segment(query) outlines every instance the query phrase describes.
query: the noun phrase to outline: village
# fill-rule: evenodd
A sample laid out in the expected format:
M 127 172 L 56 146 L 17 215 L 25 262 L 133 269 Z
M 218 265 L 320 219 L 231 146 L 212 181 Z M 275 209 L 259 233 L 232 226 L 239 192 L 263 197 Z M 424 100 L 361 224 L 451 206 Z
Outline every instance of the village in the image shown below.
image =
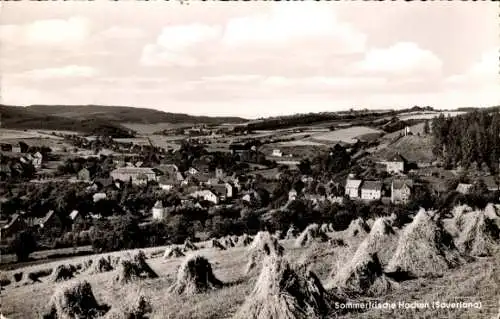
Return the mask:
M 488 173 L 477 174 L 475 178 L 465 177 L 458 172 L 443 169 L 439 161 L 410 161 L 400 152 L 386 152 L 384 156 L 373 155 L 383 142 L 383 137 L 366 141 L 357 138 L 354 144 L 335 142 L 319 151 L 305 152 L 298 147 L 277 148 L 276 140 L 283 139 L 287 132 L 275 131 L 276 136 L 263 142 L 251 134 L 238 137 L 241 133 L 221 132 L 221 128 L 203 129 L 204 134 L 193 137 L 193 131 L 199 132 L 200 126 L 183 130 L 185 135 L 174 148 L 167 149 L 157 146 L 147 137 L 147 143 L 138 144 L 105 136 L 83 136 L 59 133 L 52 133 L 64 147 L 30 146 L 28 139 L 13 144 L 3 143 L 0 170 L 0 179 L 7 183 L 10 190 L 1 197 L 2 218 L 0 222 L 1 242 L 7 253 L 13 240 L 21 231 L 32 230 L 39 242 L 39 248 L 49 249 L 90 245 L 97 246 L 92 240 L 105 222 L 115 223 L 130 217 L 142 230 L 158 223 L 168 223 L 180 215 L 192 216 L 185 211 L 198 211 L 196 218 L 185 221 L 193 231 L 180 238 L 165 236 L 160 241 L 184 240 L 187 235 L 194 240 L 205 240 L 211 236 L 236 234 L 248 229 L 241 220 L 244 213 L 255 215 L 259 222 L 256 228 L 277 228 L 284 217 L 298 228 L 308 217 L 298 217 L 299 211 L 319 212 L 319 220 L 335 220 L 338 228 L 343 229 L 360 211 L 368 215 L 401 211 L 436 204 L 432 198 L 454 196 L 467 196 L 472 193 L 493 194 L 498 191 L 498 178 Z M 424 135 L 422 125 L 432 125 L 432 120 L 412 127 L 408 126 L 393 134 L 397 142 L 406 139 L 429 139 L 429 127 Z M 26 190 L 21 191 L 15 181 L 24 187 L 44 189 L 55 183 L 62 191 L 50 199 L 34 198 L 38 204 L 28 203 L 30 197 Z M 213 142 L 205 139 L 212 134 L 220 140 L 225 137 L 225 148 L 218 146 L 210 152 Z M 213 225 L 215 220 L 229 225 L 222 230 Z M 78 189 L 77 194 L 61 194 L 71 189 Z M 224 211 L 232 211 L 232 217 L 224 216 Z M 292 134 L 305 134 L 294 129 Z M 62 200 L 67 202 L 55 205 Z

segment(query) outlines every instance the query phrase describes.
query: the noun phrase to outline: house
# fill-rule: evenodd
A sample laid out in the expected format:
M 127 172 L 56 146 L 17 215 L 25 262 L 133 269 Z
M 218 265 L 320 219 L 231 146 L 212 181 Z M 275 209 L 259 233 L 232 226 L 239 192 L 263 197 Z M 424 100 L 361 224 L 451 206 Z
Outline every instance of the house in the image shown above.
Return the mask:
M 70 213 L 69 218 L 71 222 L 71 226 L 73 231 L 79 230 L 83 230 L 85 227 L 85 220 L 82 214 L 77 210 L 74 210 Z
M 282 157 L 283 155 L 282 151 L 278 149 L 274 149 L 272 152 L 272 156 L 278 157 Z
M 177 165 L 173 164 L 162 164 L 156 167 L 156 168 L 164 174 L 174 174 L 179 172 L 179 169 Z
M 361 190 L 361 199 L 366 200 L 376 200 L 381 199 L 382 195 L 382 182 L 380 181 L 365 181 L 362 183 Z
M 25 229 L 27 226 L 21 215 L 16 213 L 17 214 L 13 214 L 9 222 L 1 228 L 0 229 L 0 238 L 3 240 L 14 236 L 19 232 Z
M 159 199 L 155 204 L 152 209 L 152 218 L 155 220 L 161 220 L 165 219 L 166 216 L 165 215 L 166 211 L 161 201 Z
M 218 204 L 219 202 L 219 198 L 213 191 L 209 190 L 198 190 L 200 191 L 196 191 L 190 194 L 190 197 L 197 198 L 201 198 L 206 201 L 213 202 L 211 203 Z
M 288 192 L 288 199 L 289 201 L 293 201 L 296 200 L 297 196 L 298 196 L 298 192 L 294 189 L 293 189 Z
M 37 152 L 33 155 L 32 162 L 33 166 L 37 169 L 41 168 L 42 166 L 43 159 L 43 155 L 39 152 Z
M 170 173 L 172 174 L 167 174 L 163 175 L 158 178 L 158 182 L 161 189 L 168 191 L 172 189 L 177 186 L 181 185 L 182 180 L 177 179 L 177 173 Z
M 360 187 L 362 183 L 362 180 L 354 179 L 348 179 L 346 183 L 345 190 L 345 195 L 352 199 L 355 198 L 359 198 L 360 196 Z
M 234 189 L 233 185 L 230 185 L 232 184 L 225 182 L 227 183 L 220 183 L 211 185 L 212 190 L 220 197 L 218 198 L 225 199 L 231 198 L 233 197 L 235 192 Z
M 98 185 L 98 186 L 102 188 L 103 187 L 108 187 L 112 185 L 113 185 L 113 179 L 112 177 L 108 177 L 106 178 L 96 178 L 94 181 L 94 183 Z
M 93 202 L 95 203 L 101 200 L 107 199 L 107 197 L 106 193 L 101 192 L 99 193 L 95 193 L 93 196 Z
M 91 179 L 91 175 L 90 171 L 86 168 L 82 168 L 77 174 L 77 179 L 83 181 L 90 181 Z
M 118 168 L 112 171 L 110 174 L 114 181 L 118 180 L 124 182 L 132 181 L 133 184 L 145 184 L 150 181 L 156 181 L 157 177 L 155 172 L 152 168 L 139 167 L 141 168 L 133 167 L 124 167 L 122 168 Z
M 460 183 L 459 183 L 456 189 L 456 191 L 462 194 L 469 194 L 473 186 L 472 184 Z
M 21 153 L 21 149 L 20 145 L 12 145 L 12 152 L 15 153 Z
M 250 204 L 259 204 L 262 202 L 262 198 L 260 194 L 256 191 L 254 190 L 250 190 L 252 191 L 248 191 L 245 195 L 242 196 L 241 200 L 246 202 Z
M 400 174 L 405 172 L 406 171 L 407 161 L 405 158 L 398 153 L 394 156 L 389 158 L 384 162 L 386 165 L 386 169 L 388 173 L 393 174 Z
M 36 226 L 37 226 L 45 233 L 62 233 L 63 228 L 63 224 L 59 217 L 58 216 L 53 210 L 50 210 L 43 218 L 37 219 L 36 218 L 35 225 Z
M 394 203 L 405 203 L 409 201 L 413 187 L 413 180 L 409 179 L 405 180 L 393 180 L 391 184 L 391 202 Z
M 215 173 L 215 177 L 219 179 L 222 179 L 226 177 L 226 173 L 224 169 L 220 168 L 216 168 Z
M 186 173 L 190 175 L 197 175 L 199 172 L 199 170 L 193 167 L 190 167 Z

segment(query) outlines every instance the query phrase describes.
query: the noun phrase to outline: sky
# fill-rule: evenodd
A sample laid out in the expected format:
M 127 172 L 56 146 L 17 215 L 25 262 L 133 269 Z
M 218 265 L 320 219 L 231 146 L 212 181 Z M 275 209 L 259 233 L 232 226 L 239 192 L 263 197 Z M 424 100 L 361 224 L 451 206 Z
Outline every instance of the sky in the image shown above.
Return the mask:
M 500 43 L 498 19 L 499 5 L 494 2 L 363 2 L 308 2 L 236 2 L 122 1 L 98 1 L 2 2 L 0 12 L 0 103 L 15 105 L 46 104 L 80 105 L 85 104 L 117 105 L 154 108 L 163 111 L 218 116 L 227 115 L 254 118 L 287 114 L 344 110 L 349 109 L 400 108 L 429 105 L 440 109 L 462 107 L 500 105 Z

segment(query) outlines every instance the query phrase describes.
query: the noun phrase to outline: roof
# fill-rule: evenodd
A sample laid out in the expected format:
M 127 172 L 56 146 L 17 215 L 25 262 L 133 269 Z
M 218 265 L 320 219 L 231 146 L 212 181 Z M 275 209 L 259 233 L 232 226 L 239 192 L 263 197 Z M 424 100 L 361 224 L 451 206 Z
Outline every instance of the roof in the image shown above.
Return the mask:
M 73 210 L 70 214 L 69 216 L 71 220 L 73 220 L 79 215 L 79 211 L 77 210 Z
M 392 187 L 395 189 L 400 189 L 405 185 L 412 189 L 413 185 L 413 180 L 409 179 L 405 179 L 407 180 L 393 180 L 392 183 Z
M 161 201 L 159 199 L 155 204 L 153 208 L 163 208 L 163 205 Z
M 225 184 L 214 184 L 216 185 L 212 185 L 212 187 L 215 193 L 219 195 L 225 195 L 227 191 L 226 186 Z
M 382 188 L 382 182 L 380 181 L 364 181 L 362 187 L 362 189 L 367 190 L 375 190 L 380 191 Z
M 42 218 L 37 220 L 38 222 L 38 224 L 44 224 L 56 213 L 52 210 L 51 210 Z
M 3 227 L 4 229 L 8 229 L 9 228 L 18 220 L 19 220 L 20 215 L 16 213 L 14 215 L 13 213 L 11 220 L 4 226 Z
M 467 192 L 471 189 L 473 185 L 472 184 L 460 183 L 459 183 L 456 189 L 457 192 Z
M 131 174 L 155 174 L 155 173 L 152 168 L 142 167 L 119 167 L 121 168 L 117 168 L 110 173 L 114 173 Z
M 350 179 L 348 179 L 346 183 L 346 188 L 359 188 L 362 182 L 362 180 Z
M 387 158 L 387 161 L 390 162 L 407 162 L 406 158 L 405 158 L 400 154 L 398 153 L 394 155 Z

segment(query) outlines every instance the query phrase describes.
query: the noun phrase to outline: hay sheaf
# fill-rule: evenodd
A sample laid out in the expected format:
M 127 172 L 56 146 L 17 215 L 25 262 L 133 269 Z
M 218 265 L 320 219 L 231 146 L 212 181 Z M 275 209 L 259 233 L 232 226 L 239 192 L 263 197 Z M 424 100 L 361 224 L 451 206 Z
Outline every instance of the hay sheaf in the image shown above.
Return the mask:
M 178 269 L 176 280 L 173 285 L 169 288 L 169 292 L 181 295 L 192 295 L 202 293 L 223 287 L 223 283 L 214 276 L 212 269 L 212 265 L 205 257 L 198 255 L 187 256 Z
M 352 237 L 363 236 L 367 235 L 370 230 L 370 229 L 367 223 L 361 218 L 357 218 L 351 222 L 346 231 L 348 236 Z
M 183 248 L 182 247 L 183 252 L 195 251 L 198 250 L 198 247 L 193 244 L 189 239 L 186 239 L 184 243 Z
M 397 236 L 393 228 L 390 224 L 390 220 L 387 218 L 379 218 L 373 222 L 373 226 L 370 232 L 359 246 L 358 249 L 360 251 L 364 251 L 368 253 L 376 253 L 382 265 L 387 265 L 391 258 L 397 246 Z
M 263 318 L 284 319 L 326 318 L 331 308 L 331 302 L 337 301 L 337 298 L 332 298 L 326 291 L 318 278 L 313 272 L 307 271 L 305 267 L 294 268 L 283 258 L 279 256 L 270 256 L 265 258 L 261 272 L 256 282 L 253 290 L 244 303 L 234 316 L 233 319 L 259 319 Z
M 145 319 L 149 318 L 148 314 L 152 312 L 153 310 L 150 299 L 139 293 L 139 294 L 130 293 L 123 297 L 125 299 L 123 303 L 120 307 L 114 307 L 106 314 L 105 319 Z
M 245 247 L 251 244 L 252 242 L 252 237 L 246 234 L 244 234 L 240 236 L 237 242 L 237 247 Z
M 325 233 L 330 231 L 329 229 L 329 225 L 325 223 L 320 226 L 320 230 Z
M 401 235 L 395 252 L 387 267 L 387 272 L 396 273 L 405 273 L 416 277 L 439 276 L 449 269 L 457 266 L 463 262 L 463 261 L 449 234 L 445 232 L 442 226 L 432 219 L 433 214 L 429 214 L 425 210 L 421 209 L 410 224 L 404 228 Z
M 211 247 L 219 250 L 226 250 L 226 247 L 220 243 L 217 239 L 212 239 L 211 242 Z
M 163 256 L 164 259 L 181 257 L 185 256 L 185 255 L 182 250 L 178 247 L 171 247 L 167 249 L 166 249 Z
M 500 230 L 494 222 L 490 219 L 486 218 L 485 212 L 481 211 L 473 211 L 475 212 L 470 212 L 461 216 L 461 230 L 456 241 L 456 245 L 462 253 L 472 256 L 491 256 L 498 247 Z
M 140 251 L 130 258 L 122 260 L 120 266 L 118 270 L 118 274 L 115 280 L 121 283 L 126 283 L 146 278 L 158 278 L 158 275 L 156 273 L 149 265 L 146 261 L 145 255 L 143 251 Z
M 288 229 L 286 234 L 285 237 L 286 240 L 295 239 L 300 233 L 298 229 L 293 225 L 291 225 L 289 229 Z
M 366 247 L 359 247 L 353 257 L 352 260 L 343 267 L 335 274 L 330 275 L 333 277 L 331 285 L 344 291 L 349 294 L 352 293 L 369 295 L 370 296 L 377 296 L 385 294 L 389 292 L 399 285 L 398 284 L 389 279 L 383 272 L 383 268 L 376 253 L 371 253 L 366 250 Z
M 227 237 L 222 237 L 219 241 L 221 244 L 227 248 L 235 247 L 235 243 L 230 236 L 225 236 Z
M 51 281 L 54 282 L 58 282 L 66 280 L 73 278 L 76 272 L 77 271 L 75 266 L 71 265 L 68 265 L 62 264 L 57 266 L 54 270 L 52 274 Z
M 295 247 L 303 247 L 308 246 L 314 242 L 324 242 L 328 241 L 329 237 L 327 236 L 325 232 L 323 232 L 318 224 L 310 224 L 312 225 L 308 225 L 296 240 L 295 243 Z
M 283 239 L 283 232 L 281 230 L 277 230 L 276 232 L 275 230 L 274 237 L 275 237 L 279 240 Z
M 103 315 L 109 308 L 104 305 L 99 305 L 93 293 L 90 283 L 86 281 L 74 282 L 63 285 L 57 288 L 50 300 L 48 313 L 43 315 L 43 319 L 72 319 L 76 318 L 83 319 L 87 319 L 96 318 Z
M 248 249 L 248 254 L 249 258 L 244 272 L 248 275 L 253 275 L 255 270 L 258 268 L 265 256 L 282 256 L 284 253 L 284 247 L 279 244 L 278 240 L 267 231 L 260 231 L 254 238 Z
M 111 263 L 110 257 L 106 258 L 102 256 L 90 267 L 89 272 L 89 274 L 95 274 L 112 271 L 114 269 Z

